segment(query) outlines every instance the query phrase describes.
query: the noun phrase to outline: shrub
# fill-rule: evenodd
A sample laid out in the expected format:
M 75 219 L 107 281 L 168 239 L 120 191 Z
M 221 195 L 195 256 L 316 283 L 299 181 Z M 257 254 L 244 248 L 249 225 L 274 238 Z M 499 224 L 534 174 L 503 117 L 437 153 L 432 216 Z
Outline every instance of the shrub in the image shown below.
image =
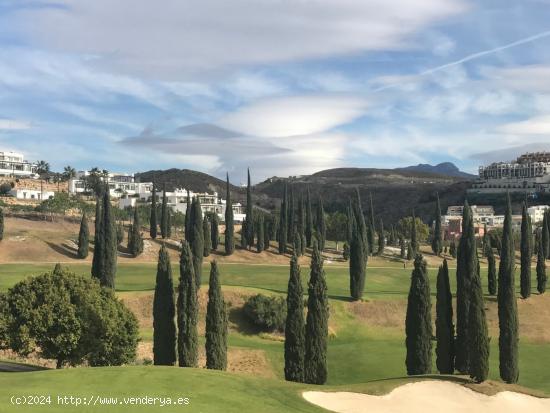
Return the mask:
M 275 297 L 259 294 L 249 298 L 244 305 L 244 314 L 254 325 L 263 331 L 273 331 L 275 330 L 284 331 L 286 316 L 286 304 L 283 297 Z
M 7 195 L 12 190 L 12 186 L 8 183 L 3 183 L 1 184 L 0 185 L 0 195 Z

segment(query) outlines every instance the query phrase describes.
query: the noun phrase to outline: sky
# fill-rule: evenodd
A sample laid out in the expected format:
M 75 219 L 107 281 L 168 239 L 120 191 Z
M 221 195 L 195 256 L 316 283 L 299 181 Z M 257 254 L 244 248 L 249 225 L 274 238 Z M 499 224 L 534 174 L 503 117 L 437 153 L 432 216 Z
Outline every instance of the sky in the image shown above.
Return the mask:
M 0 150 L 21 151 L 29 161 L 47 160 L 55 171 L 69 165 L 81 170 L 95 166 L 117 172 L 138 172 L 152 169 L 191 168 L 221 177 L 228 171 L 234 184 L 245 180 L 247 166 L 256 182 L 272 176 L 300 175 L 334 167 L 365 167 L 390 168 L 422 163 L 454 162 L 460 168 L 474 174 L 481 163 L 512 159 L 518 152 L 550 148 L 550 0 L 231 0 L 93 0 L 0 0 Z

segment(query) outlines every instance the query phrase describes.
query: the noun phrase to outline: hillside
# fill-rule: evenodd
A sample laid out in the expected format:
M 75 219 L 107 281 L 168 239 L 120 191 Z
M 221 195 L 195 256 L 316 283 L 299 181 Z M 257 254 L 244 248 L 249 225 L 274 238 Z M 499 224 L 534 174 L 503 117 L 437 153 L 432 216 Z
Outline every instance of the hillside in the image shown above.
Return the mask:
M 414 166 L 410 166 L 402 168 L 396 168 L 395 170 L 401 171 L 424 172 L 436 174 L 461 178 L 468 180 L 472 180 L 476 178 L 476 176 L 459 170 L 457 166 L 450 162 L 444 162 L 436 165 L 424 164 L 419 164 Z

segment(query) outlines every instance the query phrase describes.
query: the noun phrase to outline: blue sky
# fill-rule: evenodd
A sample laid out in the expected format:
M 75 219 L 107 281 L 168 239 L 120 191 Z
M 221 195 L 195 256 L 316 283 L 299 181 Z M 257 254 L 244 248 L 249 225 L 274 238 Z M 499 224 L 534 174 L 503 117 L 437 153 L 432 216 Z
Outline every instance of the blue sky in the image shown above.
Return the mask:
M 550 148 L 550 0 L 421 0 L 240 0 L 164 1 L 124 0 L 112 1 L 0 0 L 0 148 L 23 151 L 30 160 L 46 159 L 55 170 L 69 164 L 79 169 L 98 167 L 121 172 L 136 172 L 156 168 L 192 168 L 222 177 L 229 170 L 234 183 L 244 179 L 246 166 L 250 166 L 255 182 L 270 176 L 297 175 L 334 167 L 390 167 L 451 161 L 466 171 L 475 172 L 479 163 L 509 157 L 528 149 Z

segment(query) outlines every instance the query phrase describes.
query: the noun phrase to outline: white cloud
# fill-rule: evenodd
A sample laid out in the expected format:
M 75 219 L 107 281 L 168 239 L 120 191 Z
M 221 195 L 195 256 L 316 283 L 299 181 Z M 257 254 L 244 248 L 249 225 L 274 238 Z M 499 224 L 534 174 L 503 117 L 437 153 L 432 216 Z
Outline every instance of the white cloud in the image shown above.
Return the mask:
M 550 115 L 544 115 L 531 118 L 527 120 L 518 122 L 510 123 L 503 125 L 498 128 L 498 131 L 504 133 L 522 135 L 550 135 Z
M 351 121 L 364 113 L 367 105 L 364 99 L 342 96 L 297 96 L 264 100 L 238 110 L 223 117 L 218 123 L 223 126 L 246 134 L 263 137 L 279 137 L 301 135 L 308 135 L 323 132 L 337 126 Z
M 167 78 L 180 78 L 185 71 L 197 72 L 244 64 L 259 64 L 324 57 L 371 50 L 401 49 L 410 47 L 412 35 L 430 25 L 467 10 L 466 0 L 424 0 L 420 2 L 411 0 L 372 0 L 368 1 L 346 0 L 335 1 L 325 0 L 294 1 L 236 0 L 230 2 L 218 0 L 166 0 L 160 3 L 133 0 L 76 2 L 68 0 L 58 0 L 65 7 L 26 9 L 10 15 L 10 23 L 31 40 L 59 50 L 99 56 L 101 63 L 134 73 L 163 75 Z
M 31 124 L 28 122 L 19 120 L 5 119 L 1 119 L 0 117 L 0 130 L 23 130 L 31 128 Z

